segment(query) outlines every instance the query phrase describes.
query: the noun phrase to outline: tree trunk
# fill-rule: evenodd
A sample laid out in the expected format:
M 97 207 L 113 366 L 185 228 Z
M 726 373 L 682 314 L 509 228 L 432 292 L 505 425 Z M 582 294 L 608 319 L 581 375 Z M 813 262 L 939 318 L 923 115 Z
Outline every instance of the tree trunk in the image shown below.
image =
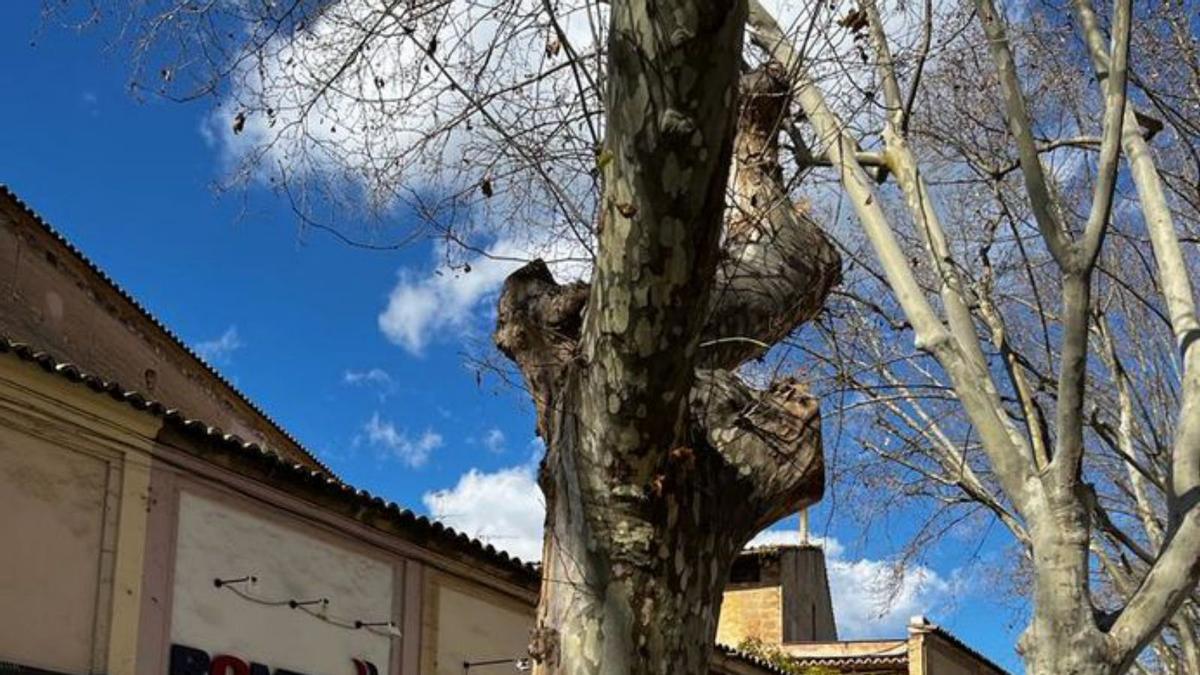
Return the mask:
M 1090 619 L 1081 619 L 1058 613 L 1044 612 L 1036 608 L 1034 620 L 1024 634 L 1038 637 L 1022 640 L 1021 651 L 1028 675 L 1116 675 L 1126 672 L 1126 668 L 1114 663 L 1105 636 Z
M 1089 590 L 1089 517 L 1080 500 L 1050 497 L 1054 505 L 1045 507 L 1044 517 L 1034 519 L 1030 532 L 1034 562 L 1033 620 L 1020 639 L 1019 647 L 1030 675 L 1113 675 L 1124 670 L 1117 667 L 1106 633 L 1101 630 Z
M 710 652 L 722 595 L 732 558 L 752 534 L 753 525 L 743 509 L 714 507 L 736 497 L 749 498 L 752 491 L 708 449 L 680 450 L 669 455 L 662 472 L 645 484 L 626 481 L 602 447 L 587 443 L 586 422 L 574 412 L 556 411 L 552 432 L 554 439 L 541 478 L 548 507 L 539 626 L 530 653 L 541 662 L 543 673 L 704 673 Z M 576 375 L 567 387 L 579 386 Z M 568 398 L 567 409 L 576 408 Z
M 1065 646 L 1052 644 L 1038 647 L 1038 652 L 1025 660 L 1027 675 L 1115 675 L 1122 672 L 1103 660 L 1099 660 L 1089 652 L 1076 652 Z M 1076 644 L 1076 640 L 1072 639 L 1063 641 L 1069 644 Z
M 552 382 L 554 396 L 533 395 L 547 415 L 540 427 L 549 445 L 538 478 L 548 504 L 538 625 L 529 648 L 542 673 L 704 673 L 707 669 L 723 592 L 734 557 L 757 531 L 781 517 L 816 502 L 824 488 L 818 405 L 796 381 L 782 381 L 766 391 L 754 390 L 728 371 L 697 371 L 685 414 L 688 442 L 659 455 L 650 477 L 640 478 L 603 443 L 588 422 L 599 416 L 580 394 L 588 374 L 575 360 L 549 365 L 557 349 L 532 336 L 548 334 L 569 342 L 571 322 L 558 322 L 544 332 L 528 331 L 520 312 L 509 298 L 526 298 L 523 308 L 567 307 L 578 286 L 554 287 L 544 266 L 536 262 L 506 282 L 497 341 L 506 348 L 515 340 L 545 356 L 525 371 L 530 388 Z M 542 288 L 544 302 L 528 302 L 531 293 L 521 288 Z
M 736 77 L 745 9 L 743 4 L 650 10 L 615 4 L 613 39 L 621 49 L 611 56 L 610 71 L 624 94 L 609 101 L 607 204 L 600 234 L 600 256 L 591 284 L 558 285 L 539 260 L 510 275 L 501 294 L 495 342 L 519 366 L 538 410 L 538 430 L 548 446 L 538 479 L 548 504 L 538 619 L 529 649 L 540 674 L 706 673 L 723 592 L 733 558 L 761 528 L 820 499 L 824 485 L 818 405 L 797 381 L 783 380 L 764 390 L 751 388 L 735 374 L 736 368 L 816 314 L 840 273 L 840 258 L 822 231 L 788 204 L 777 166 L 779 123 L 786 112 L 787 84 L 776 74 L 758 72 L 744 79 L 735 152 L 729 108 L 739 109 L 721 79 Z M 725 187 L 733 154 L 737 160 L 738 207 L 720 249 Z M 683 88 L 703 102 L 667 101 Z M 670 49 L 692 50 L 678 64 Z M 703 67 L 717 58 L 729 59 L 718 68 Z M 663 82 L 674 72 L 682 81 Z

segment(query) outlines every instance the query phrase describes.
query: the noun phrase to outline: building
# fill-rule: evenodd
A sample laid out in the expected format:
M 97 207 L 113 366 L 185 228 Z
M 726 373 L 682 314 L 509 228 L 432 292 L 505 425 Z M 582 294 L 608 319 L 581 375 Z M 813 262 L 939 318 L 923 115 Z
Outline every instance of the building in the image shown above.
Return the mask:
M 766 546 L 747 551 L 735 560 L 724 596 L 716 639 L 720 644 L 737 645 L 750 641 L 768 645 L 780 645 L 807 642 L 835 642 L 837 637 L 823 550 L 818 546 Z
M 823 550 L 813 545 L 769 546 L 746 551 L 735 561 L 725 593 L 718 625 L 717 642 L 772 657 L 772 661 L 787 663 L 801 672 L 808 670 L 815 674 L 868 672 L 877 675 L 1001 675 L 1006 672 L 947 632 L 920 616 L 911 619 L 905 638 L 874 640 L 838 641 Z
M 536 567 L 346 484 L 201 359 L 13 194 L 0 187 L 0 347 L 0 607 L 0 671 L 17 675 L 461 675 L 507 671 L 523 656 L 533 620 L 539 580 Z M 721 618 L 728 637 L 756 634 L 786 650 L 837 644 L 822 556 L 813 549 L 752 552 L 739 560 L 728 603 L 747 619 Z M 711 672 L 742 675 L 786 672 L 770 662 L 732 647 L 715 650 Z M 946 670 L 950 674 L 999 671 Z

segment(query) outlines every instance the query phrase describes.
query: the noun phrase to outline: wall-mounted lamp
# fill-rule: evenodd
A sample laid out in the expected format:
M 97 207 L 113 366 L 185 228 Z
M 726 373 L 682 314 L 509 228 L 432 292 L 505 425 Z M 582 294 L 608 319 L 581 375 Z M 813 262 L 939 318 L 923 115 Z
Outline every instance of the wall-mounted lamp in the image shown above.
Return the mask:
M 527 672 L 531 670 L 533 666 L 532 659 L 528 657 L 515 657 L 517 658 L 498 659 L 472 662 L 466 661 L 463 662 L 463 671 L 464 675 L 469 675 L 471 668 L 507 664 L 512 664 L 518 672 Z
M 227 585 L 246 583 L 252 588 L 257 582 L 257 576 L 253 575 L 248 575 L 242 577 L 225 579 L 219 578 L 214 578 L 213 583 L 216 588 L 220 588 Z
M 294 609 L 299 607 L 315 605 L 319 604 L 326 607 L 330 601 L 326 598 L 318 598 L 320 599 L 306 600 L 298 600 L 292 599 L 288 601 L 288 606 Z
M 388 634 L 395 637 L 402 637 L 402 633 L 397 625 L 392 621 L 387 621 L 367 622 L 356 620 L 354 623 L 355 628 L 379 628 Z
M 371 621 L 353 620 L 348 617 L 330 616 L 329 609 L 332 600 L 328 598 L 298 599 L 294 598 L 277 600 L 259 596 L 255 591 L 258 577 L 253 574 L 234 578 L 214 578 L 213 583 L 217 589 L 224 588 L 247 601 L 270 607 L 288 607 L 294 610 L 298 609 L 321 621 L 346 629 L 366 629 L 377 634 L 393 637 L 402 637 L 402 633 L 394 621 Z

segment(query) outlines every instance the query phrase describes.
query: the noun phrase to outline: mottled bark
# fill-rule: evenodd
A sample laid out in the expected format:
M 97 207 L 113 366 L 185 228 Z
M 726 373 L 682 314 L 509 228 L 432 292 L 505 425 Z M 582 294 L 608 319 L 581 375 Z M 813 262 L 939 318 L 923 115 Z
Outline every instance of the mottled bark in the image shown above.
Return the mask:
M 757 507 L 752 530 L 756 531 L 789 514 L 814 502 L 824 491 L 824 471 L 818 403 L 798 381 L 787 379 L 777 382 L 765 391 L 753 389 L 730 371 L 706 371 L 697 372 L 697 383 L 690 395 L 692 424 L 698 432 L 703 432 L 708 445 L 721 454 L 724 462 L 735 469 L 749 484 L 751 503 Z
M 1097 611 L 1091 602 L 1088 556 L 1090 523 L 1087 511 L 1077 500 L 1057 499 L 1052 513 L 1031 522 L 1030 531 L 1032 546 L 1034 583 L 1033 596 L 1035 610 L 1031 622 L 1019 640 L 1018 650 L 1022 653 L 1028 672 L 1037 674 L 1086 675 L 1110 674 L 1114 672 L 1113 654 L 1097 621 Z
M 507 277 L 498 306 L 498 315 L 502 318 L 494 335 L 494 342 L 504 354 L 517 363 L 523 374 L 536 407 L 539 435 L 543 438 L 550 437 L 545 426 L 555 393 L 562 390 L 564 367 L 576 354 L 588 288 L 579 283 L 561 286 L 556 283 L 546 265 L 540 259 L 523 267 Z
M 619 460 L 588 439 L 587 419 L 595 412 L 577 404 L 577 390 L 586 373 L 573 367 L 566 388 L 565 408 L 553 412 L 551 445 L 541 478 L 548 507 L 538 630 L 531 653 L 544 673 L 705 673 L 722 592 L 733 557 L 755 531 L 754 485 L 709 445 L 700 443 L 657 454 L 655 473 L 644 481 L 632 481 Z
M 707 367 L 731 368 L 760 355 L 822 309 L 827 294 L 840 279 L 840 256 L 823 229 L 789 199 L 779 163 L 779 133 L 787 116 L 791 95 L 785 71 L 774 62 L 743 77 L 742 92 L 747 104 L 742 106 L 734 155 L 733 202 L 700 357 Z
M 840 260 L 818 227 L 789 205 L 779 177 L 774 136 L 783 107 L 775 75 L 756 73 L 746 78 L 737 132 L 739 208 L 723 223 L 734 132 L 733 97 L 723 79 L 735 84 L 744 6 L 730 5 L 691 17 L 687 28 L 656 29 L 694 52 L 678 63 L 669 49 L 652 75 L 641 72 L 661 43 L 634 48 L 646 8 L 614 7 L 616 40 L 625 44 L 610 64 L 623 98 L 611 100 L 610 119 L 627 130 L 611 129 L 605 215 L 593 283 L 558 286 L 540 261 L 526 266 L 507 279 L 500 302 L 495 342 L 519 366 L 539 411 L 538 428 L 548 447 L 539 477 L 548 507 L 538 625 L 530 649 L 542 673 L 705 673 L 723 590 L 734 555 L 761 527 L 819 499 L 824 485 L 818 406 L 801 385 L 788 379 L 762 391 L 748 386 L 730 370 L 763 350 L 734 345 L 740 340 L 777 341 L 817 311 L 840 271 Z M 721 105 L 669 100 L 673 88 L 661 81 L 674 67 L 694 96 L 708 96 Z M 627 95 L 650 109 L 634 116 Z M 650 114 L 668 102 L 678 114 Z

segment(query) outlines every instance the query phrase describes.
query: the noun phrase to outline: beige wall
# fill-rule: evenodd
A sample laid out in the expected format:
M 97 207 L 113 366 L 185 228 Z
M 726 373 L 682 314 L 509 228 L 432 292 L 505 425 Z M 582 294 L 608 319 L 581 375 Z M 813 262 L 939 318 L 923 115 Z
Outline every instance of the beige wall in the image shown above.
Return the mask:
M 1004 675 L 999 671 L 973 654 L 946 640 L 934 632 L 915 635 L 910 641 L 921 645 L 921 659 L 910 659 L 910 675 Z
M 97 645 L 97 604 L 100 599 L 100 564 L 105 525 L 106 494 L 110 467 L 105 459 L 60 449 L 42 440 L 0 429 L 0 541 L 5 542 L 0 585 L 0 638 L 0 660 L 71 673 L 85 673 L 93 669 L 93 652 Z
M 775 645 L 803 642 L 825 642 L 837 640 L 837 635 L 827 581 L 824 552 L 820 547 L 792 545 L 747 551 L 736 559 L 724 592 L 717 633 L 717 643 L 736 647 L 748 638 Z
M 0 278 L 0 333 L 76 364 L 91 373 L 112 380 L 248 440 L 264 444 L 304 465 L 318 465 L 299 445 L 210 370 L 66 246 L 43 228 L 32 216 L 0 190 Z
M 0 660 L 69 673 L 103 672 L 112 675 L 132 675 L 136 653 L 148 484 L 149 444 L 158 420 L 43 371 L 36 365 L 5 358 L 0 360 L 0 540 L 7 546 L 0 561 Z
M 463 675 L 463 662 L 469 662 L 522 657 L 526 655 L 535 614 L 534 607 L 495 593 L 463 579 L 442 574 L 432 574 L 427 577 L 424 595 L 425 613 L 423 632 L 424 644 L 422 670 L 423 675 Z M 497 665 L 472 670 L 471 675 L 490 675 L 515 672 L 512 665 Z
M 782 588 L 778 585 L 764 587 L 728 590 L 724 594 L 718 623 L 717 638 L 718 643 L 736 647 L 747 639 L 757 639 L 769 644 L 779 645 L 783 642 L 782 625 Z
M 166 438 L 177 446 L 162 445 L 162 420 L 14 357 L 0 353 L 0 540 L 14 544 L 0 559 L 0 607 L 20 610 L 0 612 L 0 660 L 77 675 L 165 675 L 170 641 L 313 675 L 355 675 L 351 657 L 372 660 L 381 675 L 460 675 L 462 660 L 524 656 L 533 621 L 536 590 L 511 584 L 461 560 L 441 557 L 405 538 L 370 527 L 183 452 L 184 437 Z M 287 607 L 263 607 L 212 585 L 215 576 L 258 575 L 255 596 L 268 599 L 329 597 L 334 618 L 396 621 L 404 632 L 401 638 L 332 626 Z
M 388 561 L 350 550 L 327 538 L 320 538 L 229 504 L 183 491 L 180 497 L 170 641 L 201 649 L 213 654 L 224 653 L 277 668 L 322 675 L 354 675 L 353 657 L 372 661 L 383 675 L 388 672 L 393 638 L 368 630 L 336 625 L 287 606 L 267 606 L 242 597 L 227 588 L 214 587 L 214 579 L 255 575 L 259 579 L 249 594 L 266 601 L 329 598 L 328 616 L 336 622 L 352 624 L 355 619 L 369 622 L 394 620 L 393 567 Z

